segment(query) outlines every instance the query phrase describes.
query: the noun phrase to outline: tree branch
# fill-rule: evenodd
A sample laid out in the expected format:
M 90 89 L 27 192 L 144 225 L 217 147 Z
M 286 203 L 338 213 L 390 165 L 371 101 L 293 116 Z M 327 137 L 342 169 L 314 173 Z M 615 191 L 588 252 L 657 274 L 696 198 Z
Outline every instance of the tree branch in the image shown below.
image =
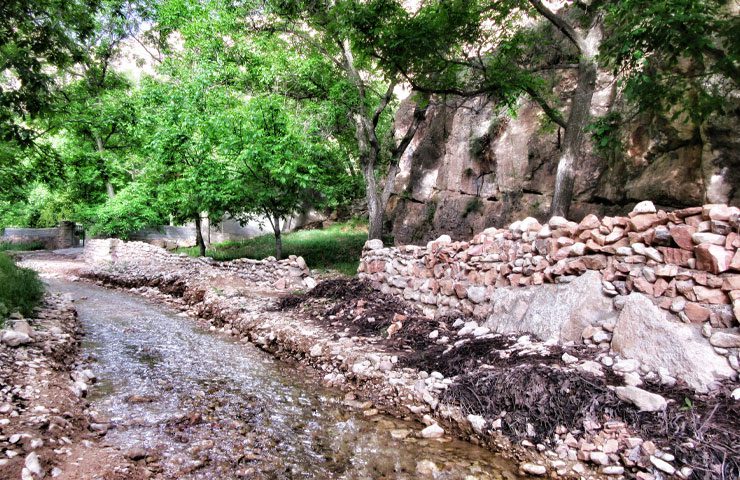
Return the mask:
M 582 37 L 565 19 L 558 15 L 548 8 L 539 0 L 528 0 L 530 4 L 562 33 L 578 48 L 579 52 L 583 53 L 585 49 L 585 43 Z
M 397 83 L 396 78 L 393 78 L 389 84 L 387 90 L 376 109 L 372 118 L 372 123 L 373 127 L 376 127 L 379 121 L 381 115 L 389 103 L 393 96 L 393 92 Z
M 541 94 L 531 87 L 524 87 L 526 92 L 543 110 L 546 115 L 555 123 L 561 127 L 565 129 L 566 127 L 566 122 L 561 113 L 550 105 L 548 103 Z

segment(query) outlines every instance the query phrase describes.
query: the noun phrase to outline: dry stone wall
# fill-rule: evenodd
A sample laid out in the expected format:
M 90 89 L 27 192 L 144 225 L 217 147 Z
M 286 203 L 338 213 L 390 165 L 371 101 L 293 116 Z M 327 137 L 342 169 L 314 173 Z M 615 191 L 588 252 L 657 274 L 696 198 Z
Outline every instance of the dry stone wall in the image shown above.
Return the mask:
M 116 239 L 106 239 L 87 241 L 84 253 L 86 263 L 99 266 L 105 264 L 136 269 L 143 275 L 187 271 L 193 275 L 216 271 L 228 272 L 258 286 L 280 289 L 298 289 L 313 288 L 316 284 L 303 258 L 294 256 L 278 262 L 273 256 L 263 260 L 242 259 L 226 262 L 216 262 L 209 258 L 193 258 L 183 254 L 173 254 L 160 247 L 141 242 L 126 242 Z
M 500 333 L 527 332 L 546 340 L 561 342 L 584 342 L 608 347 L 655 370 L 667 370 L 699 390 L 707 390 L 715 379 L 732 378 L 739 369 L 740 331 L 737 327 L 740 314 L 740 208 L 717 204 L 665 212 L 648 201 L 639 203 L 627 217 L 602 217 L 587 215 L 579 224 L 556 216 L 542 226 L 534 217 L 515 222 L 507 228 L 488 228 L 468 242 L 453 242 L 445 235 L 423 246 L 384 247 L 378 240 L 366 243 L 358 273 L 380 290 L 421 304 L 429 316 L 459 310 L 478 319 L 470 328 L 482 335 L 492 331 Z

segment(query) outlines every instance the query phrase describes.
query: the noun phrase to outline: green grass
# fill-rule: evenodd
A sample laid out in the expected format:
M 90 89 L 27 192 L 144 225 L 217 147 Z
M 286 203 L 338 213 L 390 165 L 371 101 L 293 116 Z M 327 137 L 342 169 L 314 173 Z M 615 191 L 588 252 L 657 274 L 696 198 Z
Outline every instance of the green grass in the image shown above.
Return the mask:
M 38 241 L 31 242 L 21 243 L 16 243 L 0 242 L 0 252 L 5 251 L 24 251 L 39 250 L 43 250 L 45 247 L 43 243 Z
M 351 221 L 346 223 L 336 224 L 323 229 L 303 230 L 283 235 L 283 257 L 286 258 L 290 255 L 303 256 L 309 268 L 327 271 L 332 270 L 351 276 L 356 274 L 362 249 L 367 238 L 366 225 L 359 221 Z M 213 244 L 205 255 L 221 261 L 243 258 L 260 259 L 275 255 L 274 235 L 270 234 L 250 239 Z M 178 250 L 193 256 L 198 256 L 197 246 Z
M 2 325 L 9 314 L 15 312 L 19 312 L 25 316 L 30 316 L 42 298 L 44 290 L 43 285 L 34 271 L 18 267 L 7 255 L 0 253 L 0 325 Z

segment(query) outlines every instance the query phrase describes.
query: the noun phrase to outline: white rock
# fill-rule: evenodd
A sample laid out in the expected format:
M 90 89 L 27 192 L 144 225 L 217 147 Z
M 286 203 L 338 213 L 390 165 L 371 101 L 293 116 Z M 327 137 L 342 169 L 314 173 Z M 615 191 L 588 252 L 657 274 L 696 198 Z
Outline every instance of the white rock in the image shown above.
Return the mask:
M 421 432 L 421 436 L 424 438 L 440 438 L 444 435 L 444 431 L 439 425 L 435 423 L 425 428 Z
M 382 240 L 378 239 L 371 239 L 373 240 L 369 240 L 365 243 L 364 248 L 368 250 L 378 250 L 384 248 Z
M 675 473 L 675 469 L 672 465 L 665 461 L 654 456 L 650 456 L 650 462 L 659 470 L 663 471 L 669 475 L 673 475 Z
M 567 364 L 571 364 L 577 362 L 578 358 L 567 353 L 564 353 L 561 358 L 563 362 Z
M 657 213 L 656 208 L 652 202 L 648 200 L 637 203 L 631 212 L 635 214 Z
M 478 337 L 485 335 L 491 332 L 489 328 L 484 326 L 481 326 L 472 331 L 473 336 Z
M 317 284 L 316 280 L 312 277 L 306 277 L 303 281 L 303 282 L 306 287 L 306 288 L 311 289 L 315 288 Z
M 622 387 L 616 387 L 615 390 L 616 395 L 621 399 L 632 403 L 638 407 L 640 411 L 646 411 L 648 412 L 665 410 L 667 406 L 667 402 L 663 396 L 646 391 L 634 386 L 626 386 Z
M 639 368 L 639 361 L 632 359 L 621 359 L 613 366 L 614 370 L 619 372 L 626 373 L 633 372 Z
M 552 216 L 548 222 L 548 225 L 553 229 L 566 226 L 569 223 L 568 220 L 563 217 L 559 216 Z
M 416 472 L 424 476 L 434 476 L 439 470 L 436 464 L 429 460 L 422 460 L 417 463 L 416 468 Z
M 599 451 L 592 451 L 589 455 L 590 460 L 594 463 L 601 465 L 609 465 L 610 460 L 607 454 L 603 452 Z
M 634 359 L 654 372 L 664 366 L 672 376 L 686 382 L 694 389 L 700 392 L 706 392 L 715 381 L 737 375 L 724 356 L 718 355 L 702 335 L 700 325 L 690 325 L 668 320 L 664 311 L 659 308 L 648 298 L 642 294 L 632 293 L 626 299 L 614 330 L 611 346 L 612 350 L 624 357 Z
M 470 422 L 471 426 L 476 433 L 482 434 L 485 426 L 485 420 L 482 416 L 478 415 L 469 414 L 466 419 Z
M 40 461 L 38 456 L 35 452 L 31 452 L 25 459 L 24 465 L 29 471 L 35 475 L 41 476 L 42 472 Z
M 542 476 L 546 474 L 547 470 L 545 466 L 531 463 L 524 463 L 519 466 L 523 472 L 530 475 Z
M 470 334 L 478 328 L 478 324 L 474 321 L 469 321 L 471 322 L 465 322 L 464 327 L 459 330 L 457 334 L 460 336 L 464 336 Z
M 624 467 L 620 466 L 607 466 L 603 468 L 602 472 L 607 475 L 622 475 L 624 472 Z
M 8 330 L 3 334 L 2 338 L 2 342 L 6 345 L 11 347 L 15 347 L 31 343 L 32 340 L 30 336 L 22 332 L 12 330 Z
M 485 300 L 486 296 L 486 287 L 482 286 L 470 285 L 466 290 L 467 296 L 470 301 L 477 304 L 481 303 Z
M 735 400 L 740 400 L 740 387 L 735 389 L 734 389 L 731 394 L 731 397 Z

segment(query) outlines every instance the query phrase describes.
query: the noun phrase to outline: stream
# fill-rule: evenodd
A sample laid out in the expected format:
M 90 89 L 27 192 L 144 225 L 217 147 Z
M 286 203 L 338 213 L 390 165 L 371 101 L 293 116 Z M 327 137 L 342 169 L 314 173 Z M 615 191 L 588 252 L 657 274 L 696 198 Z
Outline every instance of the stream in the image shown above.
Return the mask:
M 138 450 L 150 457 L 163 478 L 223 479 L 238 478 L 295 479 L 485 479 L 516 478 L 514 466 L 490 452 L 467 442 L 452 440 L 428 440 L 415 437 L 423 425 L 346 407 L 342 395 L 322 387 L 315 373 L 302 366 L 277 360 L 254 346 L 205 331 L 194 322 L 171 309 L 136 295 L 83 283 L 49 279 L 49 291 L 72 294 L 85 332 L 83 351 L 99 380 L 90 393 L 91 408 L 111 424 L 104 441 L 127 452 Z

